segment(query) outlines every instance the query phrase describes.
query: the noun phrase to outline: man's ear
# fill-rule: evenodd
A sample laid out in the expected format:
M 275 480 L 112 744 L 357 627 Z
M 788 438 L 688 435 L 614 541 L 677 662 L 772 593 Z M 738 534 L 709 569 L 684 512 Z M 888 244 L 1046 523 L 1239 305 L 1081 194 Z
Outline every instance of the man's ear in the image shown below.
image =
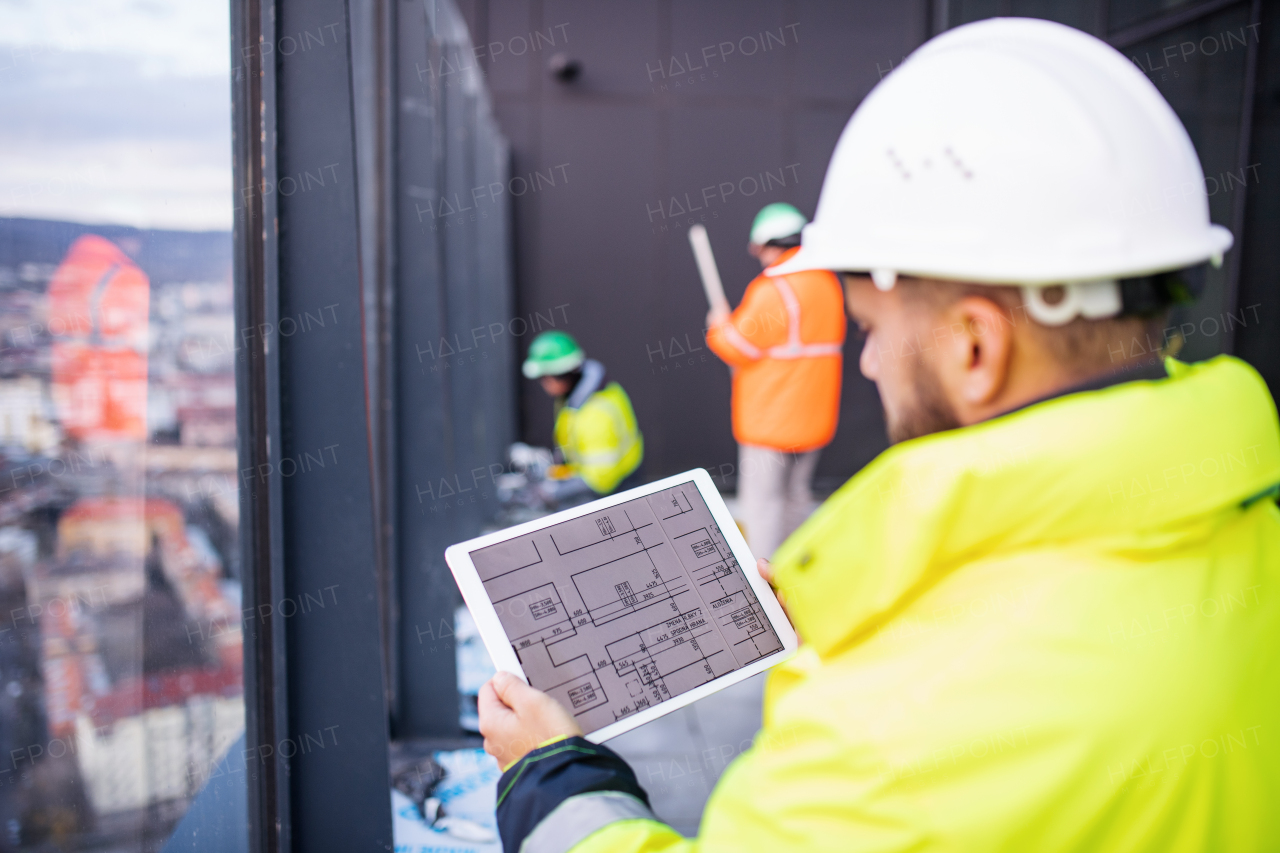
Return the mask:
M 946 339 L 938 374 L 943 384 L 946 395 L 963 421 L 970 422 L 972 416 L 985 417 L 981 412 L 993 404 L 1007 387 L 1013 346 L 1013 322 L 997 303 L 982 296 L 970 295 L 958 300 L 945 312 L 950 332 Z

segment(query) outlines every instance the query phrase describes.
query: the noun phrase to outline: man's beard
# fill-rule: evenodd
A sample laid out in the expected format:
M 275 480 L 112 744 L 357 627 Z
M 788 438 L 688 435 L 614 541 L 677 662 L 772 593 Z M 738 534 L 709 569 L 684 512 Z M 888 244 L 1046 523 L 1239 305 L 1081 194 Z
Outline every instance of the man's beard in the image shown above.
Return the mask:
M 909 383 L 915 394 L 902 407 L 900 412 L 892 415 L 886 406 L 886 427 L 890 443 L 894 444 L 938 432 L 958 428 L 962 425 L 945 396 L 936 374 L 923 362 L 916 362 L 912 367 Z

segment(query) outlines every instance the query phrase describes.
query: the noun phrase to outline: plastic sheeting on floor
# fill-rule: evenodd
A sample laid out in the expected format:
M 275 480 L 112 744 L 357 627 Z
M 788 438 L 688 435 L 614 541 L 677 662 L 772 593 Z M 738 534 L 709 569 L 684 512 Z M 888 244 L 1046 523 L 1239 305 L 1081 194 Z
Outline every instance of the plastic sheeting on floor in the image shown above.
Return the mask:
M 496 785 L 500 772 L 495 760 L 479 749 L 434 752 L 435 758 L 448 773 L 435 789 L 434 796 L 440 799 L 447 815 L 477 824 L 491 832 L 492 840 L 486 842 L 462 839 L 448 832 L 426 826 L 420 818 L 416 807 L 409 798 L 392 789 L 393 835 L 395 853 L 501 853 L 501 845 L 497 837 L 495 814 Z

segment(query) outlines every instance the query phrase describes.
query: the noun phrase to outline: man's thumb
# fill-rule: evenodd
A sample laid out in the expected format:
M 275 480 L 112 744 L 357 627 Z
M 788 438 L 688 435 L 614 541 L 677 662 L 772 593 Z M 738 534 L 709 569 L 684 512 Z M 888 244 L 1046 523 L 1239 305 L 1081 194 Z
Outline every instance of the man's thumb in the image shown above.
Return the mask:
M 505 705 L 513 708 L 525 698 L 527 693 L 532 689 L 517 676 L 509 672 L 501 671 L 496 673 L 491 682 L 498 697 Z

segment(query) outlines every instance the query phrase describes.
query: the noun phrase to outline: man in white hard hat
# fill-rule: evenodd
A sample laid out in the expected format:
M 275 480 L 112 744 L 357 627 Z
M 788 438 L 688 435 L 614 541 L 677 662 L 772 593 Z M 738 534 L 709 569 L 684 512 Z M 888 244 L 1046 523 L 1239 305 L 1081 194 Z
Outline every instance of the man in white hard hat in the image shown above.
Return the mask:
M 880 388 L 894 445 L 844 486 L 779 551 L 771 574 L 806 645 L 770 676 L 762 733 L 725 774 L 708 802 L 697 840 L 685 840 L 653 817 L 637 779 L 613 752 L 582 739 L 571 714 L 511 675 L 498 675 L 480 696 L 480 729 L 507 771 L 500 784 L 499 825 L 506 850 L 645 851 L 1257 851 L 1274 849 L 1280 834 L 1280 563 L 1280 425 L 1273 400 L 1256 371 L 1228 355 L 1194 365 L 1161 358 L 1160 322 L 1168 304 L 1186 294 L 1186 269 L 1222 259 L 1232 235 L 1209 221 L 1200 165 L 1177 116 L 1131 62 L 1092 36 L 1045 21 L 997 19 L 958 28 L 929 42 L 881 82 L 856 111 L 835 150 L 802 251 L 782 271 L 815 267 L 846 271 L 848 306 L 866 336 L 860 367 Z
M 846 326 L 840 281 L 827 270 L 809 270 L 788 275 L 776 275 L 772 268 L 798 252 L 805 219 L 798 209 L 786 203 L 771 203 L 758 212 L 751 229 L 748 250 L 760 262 L 763 272 L 748 285 L 740 305 L 732 312 L 714 309 L 707 316 L 707 345 L 733 369 L 732 418 L 734 436 L 739 445 L 737 498 L 747 540 L 754 555 L 767 559 L 812 511 L 811 482 L 820 452 L 834 437 L 838 419 Z

